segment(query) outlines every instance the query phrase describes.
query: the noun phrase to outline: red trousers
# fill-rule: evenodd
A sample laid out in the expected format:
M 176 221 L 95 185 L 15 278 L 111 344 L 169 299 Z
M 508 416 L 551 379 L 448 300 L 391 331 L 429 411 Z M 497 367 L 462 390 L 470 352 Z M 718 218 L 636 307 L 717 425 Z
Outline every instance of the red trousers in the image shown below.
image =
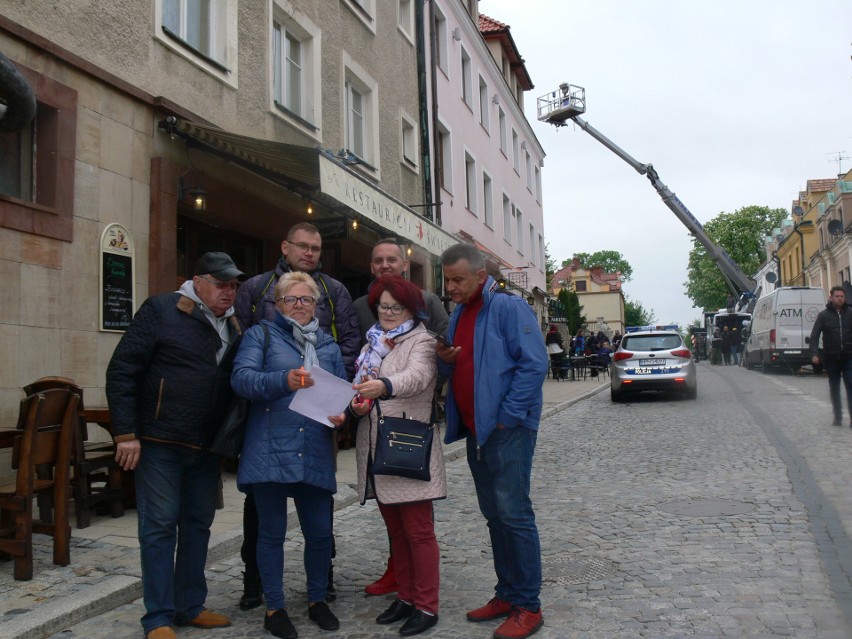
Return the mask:
M 389 534 L 394 564 L 394 571 L 398 587 L 397 598 L 414 604 L 416 609 L 437 615 L 439 602 L 440 562 L 440 554 L 434 528 L 433 506 L 431 501 L 393 505 L 378 504 Z

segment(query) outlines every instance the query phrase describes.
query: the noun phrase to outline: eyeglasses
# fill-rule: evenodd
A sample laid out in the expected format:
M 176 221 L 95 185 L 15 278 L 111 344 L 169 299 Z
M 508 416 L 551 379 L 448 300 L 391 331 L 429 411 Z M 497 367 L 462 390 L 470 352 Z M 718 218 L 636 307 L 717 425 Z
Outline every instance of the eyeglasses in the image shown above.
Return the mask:
M 230 289 L 231 290 L 236 290 L 240 287 L 240 282 L 236 281 L 224 281 L 216 279 L 211 279 L 202 275 L 197 276 L 202 279 L 215 286 L 217 289 L 222 290 Z
M 295 305 L 297 301 L 301 303 L 302 306 L 307 306 L 312 305 L 316 302 L 316 298 L 312 296 L 283 296 L 279 297 L 277 301 L 284 301 L 285 305 L 290 306 Z
M 321 245 L 310 245 L 306 243 L 300 242 L 288 242 L 288 244 L 298 247 L 301 251 L 305 252 L 320 253 L 321 251 Z
M 401 305 L 396 305 L 378 304 L 378 312 L 388 313 L 392 315 L 400 315 L 405 309 L 405 307 Z

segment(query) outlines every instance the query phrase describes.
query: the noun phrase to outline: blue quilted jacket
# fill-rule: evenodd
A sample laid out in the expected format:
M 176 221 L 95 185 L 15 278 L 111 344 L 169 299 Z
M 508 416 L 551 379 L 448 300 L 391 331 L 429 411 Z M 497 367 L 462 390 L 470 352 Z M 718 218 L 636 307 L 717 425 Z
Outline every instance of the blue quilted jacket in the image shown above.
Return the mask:
M 251 484 L 267 482 L 282 483 L 304 483 L 336 493 L 332 438 L 334 431 L 327 426 L 291 411 L 289 406 L 294 394 L 286 384 L 287 371 L 302 366 L 303 358 L 287 321 L 278 314 L 273 322 L 264 320 L 247 331 L 235 360 L 231 381 L 234 392 L 252 401 L 238 472 L 238 486 L 244 492 L 249 492 Z M 319 330 L 316 351 L 322 368 L 342 378 L 346 377 L 340 349 L 331 337 Z M 264 363 L 264 325 L 269 330 L 269 344 Z

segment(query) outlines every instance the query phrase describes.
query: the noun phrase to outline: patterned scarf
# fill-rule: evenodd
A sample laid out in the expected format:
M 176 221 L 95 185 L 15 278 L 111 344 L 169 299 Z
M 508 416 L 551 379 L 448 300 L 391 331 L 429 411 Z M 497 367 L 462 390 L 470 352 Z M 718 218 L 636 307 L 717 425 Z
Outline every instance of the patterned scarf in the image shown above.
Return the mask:
M 378 379 L 380 367 L 383 359 L 395 346 L 394 338 L 410 331 L 415 327 L 415 320 L 412 319 L 387 332 L 383 331 L 379 323 L 374 324 L 367 332 L 366 336 L 369 348 L 361 353 L 356 362 L 356 373 L 353 383 Z
M 303 326 L 288 316 L 280 314 L 291 325 L 293 336 L 301 350 L 304 357 L 304 366 L 305 370 L 310 371 L 314 365 L 320 364 L 315 349 L 317 342 L 317 331 L 319 328 L 319 320 L 315 317 L 307 324 Z

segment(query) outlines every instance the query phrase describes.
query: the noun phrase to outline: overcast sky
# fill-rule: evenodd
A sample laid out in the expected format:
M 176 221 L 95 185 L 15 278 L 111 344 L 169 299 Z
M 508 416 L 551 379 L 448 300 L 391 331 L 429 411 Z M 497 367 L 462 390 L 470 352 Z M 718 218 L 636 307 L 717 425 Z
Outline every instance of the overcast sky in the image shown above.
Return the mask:
M 536 121 L 536 99 L 566 82 L 586 87 L 586 120 L 641 163 L 652 163 L 661 179 L 703 224 L 719 214 L 754 204 L 789 209 L 808 179 L 836 177 L 838 154 L 852 157 L 852 4 L 849 0 L 645 0 L 480 0 L 479 11 L 508 25 L 536 87 L 527 94 L 526 113 L 546 153 L 543 172 L 545 234 L 551 256 L 560 263 L 575 253 L 611 249 L 620 251 L 634 268 L 634 278 L 623 287 L 626 295 L 654 312 L 658 322 L 688 324 L 702 314 L 683 293 L 691 235 L 660 199 L 647 179 L 576 126 L 558 128 Z M 845 159 L 840 169 L 852 168 L 852 160 Z

